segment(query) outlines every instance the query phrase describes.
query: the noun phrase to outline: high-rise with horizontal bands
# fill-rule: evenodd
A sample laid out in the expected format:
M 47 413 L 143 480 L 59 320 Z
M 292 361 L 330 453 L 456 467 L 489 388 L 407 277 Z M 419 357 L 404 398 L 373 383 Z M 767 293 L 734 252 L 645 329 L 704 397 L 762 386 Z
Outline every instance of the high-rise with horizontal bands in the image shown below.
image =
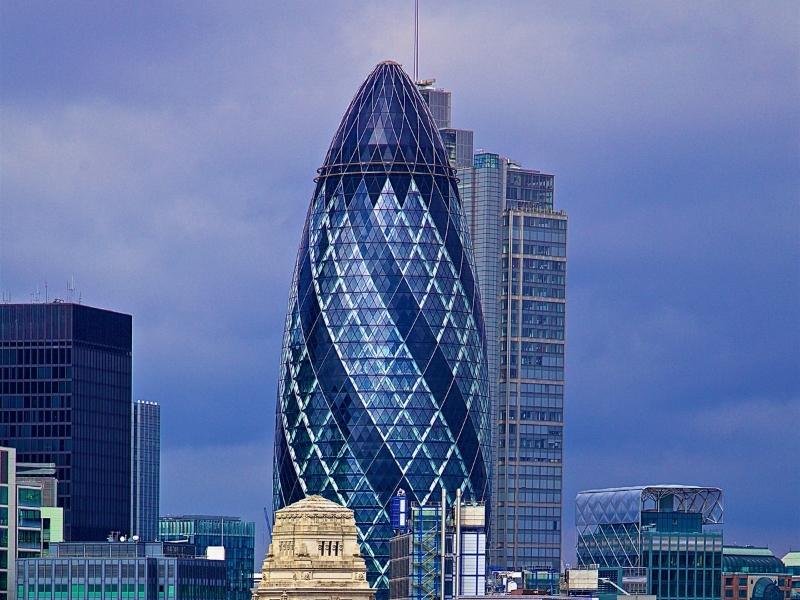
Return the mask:
M 156 541 L 158 532 L 160 491 L 160 406 L 157 402 L 139 400 L 132 405 L 131 438 L 131 521 L 130 534 L 138 536 L 140 541 Z
M 131 363 L 132 319 L 130 315 L 70 303 L 0 304 L 0 446 L 15 447 L 19 462 L 55 462 L 58 482 L 58 505 L 64 508 L 64 535 L 67 540 L 95 541 L 105 539 L 110 531 L 127 532 L 130 525 L 131 440 Z
M 565 352 L 567 214 L 554 206 L 554 176 L 526 168 L 499 154 L 482 150 L 473 153 L 473 131 L 451 127 L 450 92 L 431 88 L 433 80 L 419 82 L 425 99 L 446 119 L 439 120 L 440 132 L 452 166 L 457 167 L 458 184 L 474 247 L 476 273 L 481 291 L 485 323 L 493 433 L 493 484 L 490 534 L 490 567 L 500 570 L 560 570 L 562 523 L 564 358 Z
M 391 528 L 388 511 L 391 496 L 401 487 L 412 502 L 438 500 L 442 486 L 452 501 L 458 488 L 466 499 L 485 500 L 489 494 L 489 411 L 483 316 L 475 274 L 472 246 L 452 168 L 432 116 L 416 86 L 398 64 L 386 61 L 376 67 L 357 91 L 339 126 L 317 178 L 299 250 L 289 299 L 278 395 L 274 473 L 275 509 L 315 493 L 353 508 L 371 583 L 377 585 L 379 598 L 386 595 Z

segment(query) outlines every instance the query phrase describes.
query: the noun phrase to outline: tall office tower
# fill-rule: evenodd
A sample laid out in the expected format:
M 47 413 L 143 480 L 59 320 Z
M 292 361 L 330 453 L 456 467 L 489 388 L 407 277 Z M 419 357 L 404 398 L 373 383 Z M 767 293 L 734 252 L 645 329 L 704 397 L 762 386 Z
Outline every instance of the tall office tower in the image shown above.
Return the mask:
M 490 564 L 503 570 L 540 569 L 560 570 L 564 362 L 565 336 L 566 214 L 553 208 L 554 176 L 521 167 L 496 153 L 478 152 L 472 167 L 459 170 L 461 193 L 474 241 L 479 284 L 484 298 L 490 372 L 496 373 L 491 383 L 495 451 Z
M 55 462 L 58 484 L 58 505 L 64 509 L 64 535 L 67 540 L 105 540 L 110 530 L 127 531 L 130 524 L 131 316 L 72 303 L 0 304 L 0 445 L 16 448 L 19 462 Z
M 422 97 L 430 111 L 437 129 L 447 128 L 451 127 L 451 92 L 443 89 L 434 87 L 435 79 L 428 79 L 417 82 L 417 86 Z
M 477 277 L 481 292 L 485 321 L 493 438 L 493 482 L 490 537 L 490 566 L 498 570 L 560 569 L 565 310 L 566 245 L 567 215 L 553 206 L 553 176 L 526 169 L 498 154 L 480 151 L 473 155 L 473 131 L 453 128 L 449 122 L 439 130 L 452 165 L 458 169 L 459 189 L 473 242 Z M 451 115 L 451 93 L 435 97 L 439 105 L 447 101 L 447 116 Z
M 160 483 L 160 407 L 157 402 L 139 401 L 134 403 L 132 407 L 131 438 L 131 519 L 130 534 L 139 536 L 141 541 L 155 541 L 158 533 Z
M 451 122 L 451 102 L 452 96 L 450 91 L 434 87 L 435 79 L 428 79 L 417 82 L 417 86 L 423 99 L 427 103 L 439 132 L 451 166 L 457 168 L 468 167 L 472 165 L 473 157 L 473 131 L 453 128 Z
M 353 509 L 370 578 L 380 598 L 386 598 L 390 537 L 389 501 L 399 487 L 419 505 L 439 498 L 442 486 L 452 502 L 459 488 L 466 500 L 482 501 L 489 496 L 489 411 L 482 311 L 474 273 L 471 243 L 454 174 L 430 113 L 413 82 L 395 62 L 379 63 L 359 89 L 344 116 L 318 176 L 301 243 L 290 293 L 278 394 L 274 473 L 275 509 L 316 493 Z
M 226 564 L 227 593 L 225 600 L 250 600 L 254 566 L 255 522 L 245 521 L 238 517 L 199 515 L 159 517 L 159 538 L 161 542 L 176 541 L 184 541 L 194 545 L 199 556 L 219 557 L 213 547 L 224 547 L 224 560 Z
M 723 520 L 722 492 L 719 488 L 676 485 L 658 485 L 583 491 L 576 496 L 577 558 L 579 566 L 597 565 L 599 576 L 623 588 L 630 594 L 648 594 L 664 600 L 716 600 L 721 598 L 720 587 L 722 574 L 723 542 L 721 525 Z

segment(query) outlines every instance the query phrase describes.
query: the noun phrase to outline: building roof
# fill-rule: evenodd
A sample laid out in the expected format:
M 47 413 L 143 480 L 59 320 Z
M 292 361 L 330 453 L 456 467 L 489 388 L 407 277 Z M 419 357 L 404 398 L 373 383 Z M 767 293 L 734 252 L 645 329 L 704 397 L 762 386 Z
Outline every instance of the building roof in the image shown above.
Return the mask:
M 186 514 L 182 515 L 174 515 L 160 516 L 158 520 L 167 521 L 189 521 L 212 520 L 217 521 L 221 520 L 228 521 L 242 521 L 242 517 L 229 516 L 221 515 Z
M 800 567 L 800 550 L 793 550 L 795 551 L 790 551 L 783 557 L 782 561 L 786 567 Z
M 289 513 L 298 512 L 310 514 L 313 513 L 343 513 L 352 514 L 352 510 L 335 502 L 318 495 L 311 495 L 281 509 L 276 513 Z
M 355 94 L 330 145 L 325 161 L 319 171 L 321 175 L 366 172 L 414 173 L 421 171 L 427 174 L 452 175 L 453 171 L 428 106 L 420 95 L 415 85 L 399 64 L 392 61 L 384 61 L 376 66 Z
M 576 495 L 576 524 L 579 528 L 590 527 L 601 524 L 626 523 L 640 523 L 642 511 L 670 510 L 681 512 L 702 513 L 704 524 L 721 524 L 723 515 L 721 489 L 714 487 L 668 484 L 659 484 L 589 490 L 580 492 Z M 671 503 L 667 509 L 665 502 Z
M 743 546 L 725 546 L 723 549 L 723 554 L 726 555 L 751 556 L 764 556 L 773 557 L 774 553 L 769 548 L 765 547 Z
M 775 556 L 772 551 L 765 547 L 739 546 L 725 546 L 723 550 L 722 570 L 726 573 L 759 573 L 763 574 L 774 573 L 782 573 L 786 570 L 783 562 Z
M 651 489 L 656 490 L 691 490 L 714 489 L 720 489 L 718 488 L 708 488 L 704 486 L 698 486 L 674 484 L 657 484 L 655 485 L 646 485 L 606 488 L 587 490 L 579 492 L 579 494 L 601 493 L 616 492 L 642 491 Z

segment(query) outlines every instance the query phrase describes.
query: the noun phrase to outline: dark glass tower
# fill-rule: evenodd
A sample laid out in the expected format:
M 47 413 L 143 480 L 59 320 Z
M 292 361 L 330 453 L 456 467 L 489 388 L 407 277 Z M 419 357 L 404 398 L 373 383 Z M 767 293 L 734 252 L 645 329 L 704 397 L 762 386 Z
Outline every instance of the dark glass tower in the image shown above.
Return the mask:
M 58 505 L 64 508 L 64 535 L 67 540 L 104 540 L 111 530 L 126 532 L 130 525 L 131 437 L 131 316 L 75 304 L 52 303 L 48 304 L 0 304 L 0 446 L 15 447 L 19 462 L 52 462 L 56 464 L 58 482 Z
M 413 502 L 437 501 L 443 486 L 452 502 L 459 488 L 466 499 L 486 500 L 489 492 L 489 408 L 483 320 L 470 239 L 453 171 L 432 117 L 417 88 L 397 63 L 380 63 L 357 91 L 334 137 L 319 175 L 304 229 L 290 293 L 278 394 L 274 475 L 275 509 L 316 493 L 354 509 L 370 579 L 384 598 L 387 592 L 390 527 L 388 507 L 391 496 L 401 487 Z
M 130 535 L 139 535 L 140 541 L 152 541 L 157 540 L 159 517 L 160 475 L 160 408 L 159 403 L 139 400 L 133 404 L 131 430 L 131 520 Z

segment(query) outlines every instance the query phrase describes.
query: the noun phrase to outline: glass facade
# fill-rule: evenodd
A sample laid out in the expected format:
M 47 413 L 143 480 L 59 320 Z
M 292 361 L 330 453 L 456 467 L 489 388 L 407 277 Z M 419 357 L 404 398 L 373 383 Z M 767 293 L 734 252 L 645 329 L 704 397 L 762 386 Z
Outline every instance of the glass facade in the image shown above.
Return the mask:
M 403 488 L 411 501 L 422 505 L 445 489 L 451 502 L 460 488 L 465 499 L 484 500 L 489 496 L 490 429 L 483 318 L 470 239 L 454 174 L 430 113 L 418 90 L 398 64 L 388 62 L 379 64 L 359 89 L 344 116 L 319 173 L 299 251 L 289 302 L 279 383 L 274 466 L 274 505 L 276 510 L 309 494 L 319 494 L 354 510 L 369 578 L 381 599 L 387 597 L 390 526 L 389 501 L 398 488 Z
M 526 169 L 495 153 L 477 152 L 470 168 L 459 168 L 460 188 L 474 243 L 477 269 L 484 305 L 489 363 L 493 421 L 495 458 L 490 543 L 490 563 L 492 570 L 559 570 L 562 523 L 563 417 L 566 300 L 566 252 L 567 214 L 553 208 L 554 176 Z
M 220 516 L 188 515 L 189 516 L 160 517 L 159 522 L 159 538 L 162 542 L 175 541 L 184 541 L 195 546 L 198 555 L 204 555 L 209 546 L 221 546 L 225 548 L 226 591 L 225 600 L 250 600 L 254 565 L 255 523 L 244 521 L 237 517 Z
M 421 95 L 428 107 L 437 129 L 448 128 L 451 126 L 451 92 L 446 90 L 433 87 L 434 80 L 420 83 L 419 90 Z
M 131 316 L 75 304 L 52 303 L 48 304 L 0 304 L 0 445 L 15 447 L 19 462 L 55 463 L 58 486 L 58 505 L 64 509 L 64 534 L 66 539 L 104 540 L 110 531 L 127 531 L 130 525 L 131 339 Z
M 391 551 L 389 596 L 390 600 L 441 600 L 442 596 L 441 584 L 444 578 L 444 600 L 453 600 L 453 587 L 452 532 L 448 530 L 444 536 L 444 547 L 442 543 L 442 509 L 440 505 L 432 504 L 424 507 L 412 505 L 409 517 L 409 526 L 406 531 L 392 538 L 390 543 Z M 445 571 L 442 579 L 442 566 L 443 562 Z
M 21 466 L 16 459 L 16 450 L 12 448 L 0 447 L 0 600 L 13 599 L 16 588 L 15 559 L 39 557 L 46 547 L 49 523 L 45 526 L 43 515 L 43 487 L 32 478 L 20 477 L 18 472 L 29 470 L 30 465 Z
M 448 120 L 436 120 L 450 164 L 457 169 L 458 185 L 474 246 L 475 264 L 484 310 L 493 436 L 493 474 L 490 540 L 490 564 L 492 570 L 560 570 L 562 521 L 563 420 L 566 290 L 566 250 L 567 214 L 554 208 L 554 176 L 523 167 L 496 153 L 481 151 L 473 154 L 473 131 L 450 127 L 451 94 L 421 82 L 421 92 L 435 114 L 448 114 Z
M 131 454 L 131 521 L 130 534 L 139 536 L 140 541 L 153 541 L 157 539 L 159 512 L 160 469 L 160 407 L 156 402 L 138 401 L 132 405 Z
M 577 558 L 579 566 L 598 565 L 600 574 L 633 593 L 654 595 L 665 600 L 707 600 L 720 598 L 720 579 L 722 571 L 722 494 L 719 489 L 684 486 L 649 486 L 580 492 L 576 499 L 576 522 L 578 535 Z
M 139 543 L 61 543 L 52 545 L 50 557 L 17 561 L 16 599 L 22 600 L 227 600 L 225 567 L 224 562 L 195 557 L 195 547 L 185 544 Z

